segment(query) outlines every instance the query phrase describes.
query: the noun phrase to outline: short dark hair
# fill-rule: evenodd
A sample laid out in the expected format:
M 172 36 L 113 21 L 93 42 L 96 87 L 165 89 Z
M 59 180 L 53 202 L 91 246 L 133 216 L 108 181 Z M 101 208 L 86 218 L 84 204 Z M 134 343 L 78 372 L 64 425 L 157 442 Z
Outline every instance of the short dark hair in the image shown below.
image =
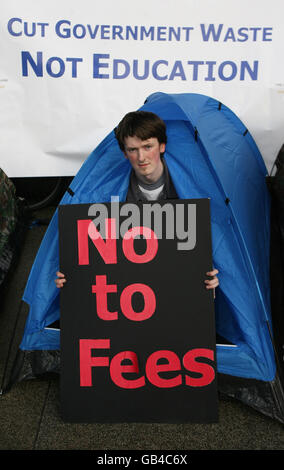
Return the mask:
M 127 113 L 114 130 L 116 138 L 120 147 L 123 152 L 124 150 L 124 138 L 131 137 L 135 136 L 142 140 L 146 140 L 153 137 L 157 138 L 160 144 L 167 143 L 166 126 L 164 122 L 160 117 L 153 113 L 148 111 L 136 111 Z

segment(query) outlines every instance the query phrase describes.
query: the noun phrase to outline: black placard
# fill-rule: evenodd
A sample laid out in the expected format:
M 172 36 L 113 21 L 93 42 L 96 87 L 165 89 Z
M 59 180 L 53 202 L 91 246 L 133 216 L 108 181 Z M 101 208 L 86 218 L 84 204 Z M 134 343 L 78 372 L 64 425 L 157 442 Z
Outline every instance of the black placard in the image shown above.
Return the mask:
M 213 291 L 205 289 L 206 272 L 212 268 L 211 250 L 210 203 L 208 199 L 170 201 L 134 205 L 126 203 L 109 203 L 102 205 L 87 204 L 60 206 L 58 211 L 59 223 L 60 269 L 66 276 L 67 281 L 61 291 L 61 402 L 63 418 L 71 422 L 216 422 L 218 418 L 218 408 L 216 374 L 216 347 Z M 145 217 L 152 205 L 155 214 L 146 228 Z M 105 227 L 112 227 L 112 232 L 106 237 Z M 150 233 L 153 239 L 146 239 Z

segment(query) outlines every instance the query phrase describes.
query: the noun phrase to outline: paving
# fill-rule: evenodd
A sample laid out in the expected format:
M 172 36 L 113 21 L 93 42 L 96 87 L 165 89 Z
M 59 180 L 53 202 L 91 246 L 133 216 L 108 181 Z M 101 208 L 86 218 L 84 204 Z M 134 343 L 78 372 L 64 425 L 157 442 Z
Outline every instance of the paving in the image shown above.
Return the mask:
M 78 424 L 64 422 L 61 416 L 61 408 L 59 392 L 59 377 L 21 381 L 14 385 L 11 390 L 0 397 L 0 450 L 83 450 L 118 451 L 135 450 L 139 451 L 202 450 L 231 450 L 247 451 L 251 450 L 284 451 L 284 425 L 235 400 L 219 399 L 219 422 L 212 424 L 180 424 L 138 423 L 104 424 L 88 423 Z M 29 307 L 21 301 L 28 276 L 40 243 L 47 227 L 46 221 L 50 219 L 56 207 L 51 206 L 33 213 L 33 220 L 26 233 L 16 264 L 7 277 L 0 301 L 0 382 L 9 371 L 22 336 Z

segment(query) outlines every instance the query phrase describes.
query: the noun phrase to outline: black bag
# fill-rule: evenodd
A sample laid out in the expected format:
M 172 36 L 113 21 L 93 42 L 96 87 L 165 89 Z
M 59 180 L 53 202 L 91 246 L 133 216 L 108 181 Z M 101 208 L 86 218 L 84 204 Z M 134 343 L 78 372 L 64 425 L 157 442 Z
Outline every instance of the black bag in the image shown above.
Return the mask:
M 272 197 L 272 205 L 275 206 L 275 214 L 278 220 L 281 235 L 282 243 L 284 243 L 284 144 L 283 144 L 278 154 L 271 171 L 270 176 L 267 177 L 267 185 L 269 190 Z M 271 175 L 275 169 L 276 166 L 276 171 L 274 176 Z
M 274 334 L 274 343 L 276 351 L 276 358 L 280 367 L 279 369 L 283 376 L 284 381 L 284 347 L 284 143 L 278 154 L 273 166 L 270 174 L 267 178 L 267 186 L 271 195 L 271 210 L 270 225 L 271 229 L 270 252 L 270 273 L 271 295 L 271 305 L 272 319 Z M 273 177 L 271 174 L 277 169 Z

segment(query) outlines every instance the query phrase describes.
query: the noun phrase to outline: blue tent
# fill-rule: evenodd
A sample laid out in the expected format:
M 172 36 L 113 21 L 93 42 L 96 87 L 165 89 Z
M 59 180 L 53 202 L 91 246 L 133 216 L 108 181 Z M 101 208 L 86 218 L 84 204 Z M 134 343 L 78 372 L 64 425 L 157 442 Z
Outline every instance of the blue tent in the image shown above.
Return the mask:
M 282 421 L 284 417 L 283 393 L 273 345 L 273 329 L 270 307 L 269 257 L 270 249 L 270 199 L 265 180 L 267 171 L 260 153 L 249 132 L 236 115 L 224 105 L 212 98 L 198 94 L 173 94 L 155 93 L 149 97 L 140 109 L 151 111 L 159 115 L 166 122 L 168 140 L 165 158 L 179 198 L 211 198 L 212 237 L 214 266 L 219 270 L 220 286 L 215 300 L 216 314 L 216 329 L 222 340 L 217 346 L 218 381 L 220 392 L 237 398 L 266 414 Z M 57 212 L 56 211 L 44 237 L 31 271 L 24 294 L 23 299 L 29 306 L 29 313 L 19 353 L 26 356 L 26 361 L 37 365 L 30 374 L 21 374 L 26 378 L 47 371 L 59 370 L 60 330 L 51 326 L 60 318 L 59 305 L 59 292 L 54 283 L 55 274 L 59 267 Z M 60 204 L 74 204 L 100 202 L 109 202 L 111 195 L 119 196 L 119 201 L 125 201 L 131 168 L 129 162 L 123 156 L 112 131 L 91 154 L 82 166 L 62 199 Z

